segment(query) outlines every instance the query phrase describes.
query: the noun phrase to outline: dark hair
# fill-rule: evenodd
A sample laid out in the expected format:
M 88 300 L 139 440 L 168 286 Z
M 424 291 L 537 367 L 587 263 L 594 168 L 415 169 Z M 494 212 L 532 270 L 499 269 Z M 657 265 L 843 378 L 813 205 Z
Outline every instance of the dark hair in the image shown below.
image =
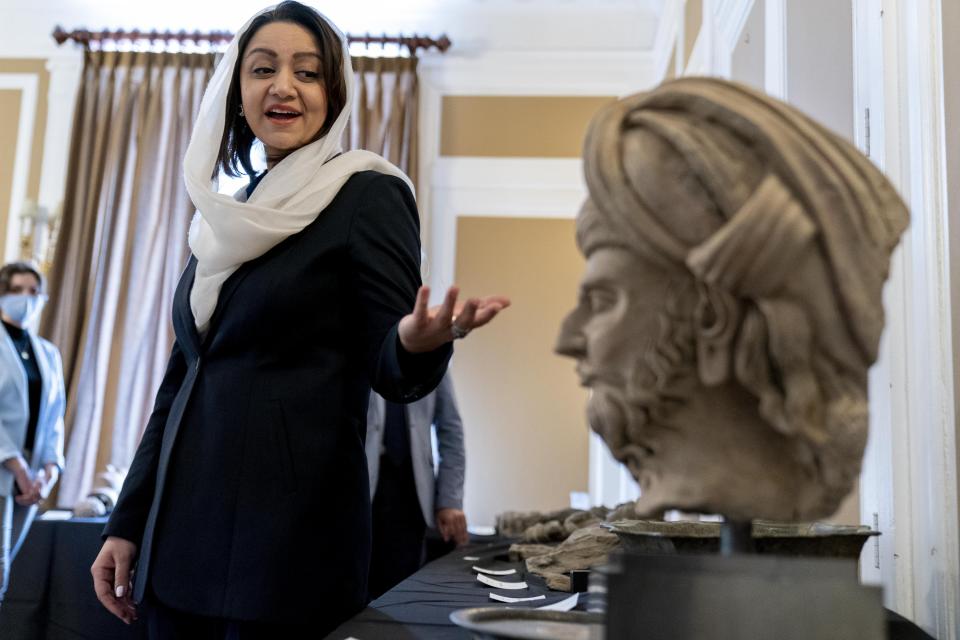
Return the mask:
M 19 261 L 6 264 L 0 270 L 0 295 L 4 295 L 10 291 L 11 281 L 15 275 L 24 274 L 29 274 L 34 276 L 38 283 L 41 292 L 43 291 L 45 283 L 43 277 L 37 268 L 26 262 Z
M 244 54 L 251 39 L 261 27 L 274 22 L 289 22 L 303 27 L 314 36 L 321 56 L 321 73 L 327 100 L 327 115 L 319 133 L 321 137 L 327 133 L 343 109 L 346 103 L 346 86 L 344 80 L 342 42 L 334 30 L 321 15 L 311 8 L 293 0 L 285 0 L 272 9 L 257 16 L 238 41 L 238 54 L 226 100 L 226 118 L 214 175 L 221 171 L 232 177 L 238 177 L 243 174 L 253 175 L 254 171 L 250 157 L 251 150 L 255 137 L 240 109 L 241 105 L 240 74 Z

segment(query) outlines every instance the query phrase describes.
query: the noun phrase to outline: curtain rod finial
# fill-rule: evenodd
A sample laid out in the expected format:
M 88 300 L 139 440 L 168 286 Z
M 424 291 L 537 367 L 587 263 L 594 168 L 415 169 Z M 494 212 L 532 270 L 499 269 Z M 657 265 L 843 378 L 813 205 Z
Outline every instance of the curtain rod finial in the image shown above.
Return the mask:
M 52 36 L 58 45 L 62 45 L 69 37 L 69 33 L 68 33 L 59 25 L 57 25 L 52 33 Z

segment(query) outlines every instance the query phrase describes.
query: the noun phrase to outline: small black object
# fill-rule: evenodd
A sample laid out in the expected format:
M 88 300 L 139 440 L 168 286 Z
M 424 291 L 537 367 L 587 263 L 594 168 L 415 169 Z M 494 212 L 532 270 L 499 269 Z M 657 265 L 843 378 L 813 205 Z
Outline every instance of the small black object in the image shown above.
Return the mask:
M 384 447 L 386 455 L 398 468 L 404 465 L 410 457 L 410 446 L 408 429 L 404 405 L 386 400 L 385 404 Z
M 588 584 L 589 570 L 573 570 L 570 572 L 571 580 L 571 593 L 579 593 L 586 592 L 588 588 Z
M 723 521 L 721 526 L 720 541 L 721 555 L 728 556 L 737 553 L 755 553 L 755 544 L 752 535 L 752 522 L 749 520 L 728 520 Z

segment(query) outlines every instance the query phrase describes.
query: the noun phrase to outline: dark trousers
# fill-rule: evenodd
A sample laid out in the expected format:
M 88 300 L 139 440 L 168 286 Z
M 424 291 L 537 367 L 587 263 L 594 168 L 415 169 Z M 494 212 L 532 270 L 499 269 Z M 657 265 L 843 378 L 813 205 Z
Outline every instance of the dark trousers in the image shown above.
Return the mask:
M 141 607 L 146 624 L 148 640 L 264 640 L 306 638 L 320 638 L 334 629 L 330 628 L 325 629 L 314 625 L 287 625 L 279 623 L 272 623 L 241 621 L 210 617 L 179 611 L 161 604 L 151 592 Z
M 420 568 L 424 557 L 424 540 L 426 527 L 417 495 L 410 459 L 398 466 L 388 456 L 381 456 L 377 486 L 372 507 L 372 544 L 371 565 L 368 592 L 370 599 L 375 599 Z

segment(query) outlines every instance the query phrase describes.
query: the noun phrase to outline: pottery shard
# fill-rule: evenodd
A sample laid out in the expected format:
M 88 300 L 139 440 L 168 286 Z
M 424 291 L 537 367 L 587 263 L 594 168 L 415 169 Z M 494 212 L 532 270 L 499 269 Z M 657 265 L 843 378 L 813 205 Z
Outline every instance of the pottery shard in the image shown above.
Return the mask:
M 610 552 L 619 545 L 619 537 L 599 525 L 595 525 L 576 530 L 560 545 L 543 554 L 530 557 L 525 561 L 528 571 L 544 578 L 551 589 L 570 591 L 569 577 L 564 575 L 573 570 L 583 570 L 606 563 Z
M 532 557 L 546 554 L 556 550 L 556 546 L 541 544 L 531 544 L 517 543 L 510 546 L 508 551 L 511 561 L 524 561 Z
M 640 519 L 636 509 L 636 503 L 633 501 L 629 501 L 618 505 L 612 510 L 608 514 L 605 519 L 608 522 L 614 522 L 624 520 L 635 520 Z
M 602 517 L 597 517 L 593 511 L 585 511 L 573 514 L 566 519 L 563 524 L 564 530 L 567 536 L 579 529 L 598 524 L 602 521 Z M 606 511 L 604 508 L 604 516 Z
M 571 579 L 568 575 L 562 574 L 548 574 L 543 576 L 545 580 L 547 587 L 552 590 L 559 591 L 570 592 L 572 588 Z
M 568 534 L 563 524 L 557 520 L 553 520 L 548 522 L 535 524 L 525 530 L 522 537 L 524 542 L 533 543 L 555 542 L 564 540 Z
M 507 511 L 497 516 L 496 528 L 499 535 L 510 537 L 521 537 L 526 530 L 535 525 L 555 521 L 562 522 L 578 510 L 568 508 L 550 512 L 528 511 L 529 512 Z

